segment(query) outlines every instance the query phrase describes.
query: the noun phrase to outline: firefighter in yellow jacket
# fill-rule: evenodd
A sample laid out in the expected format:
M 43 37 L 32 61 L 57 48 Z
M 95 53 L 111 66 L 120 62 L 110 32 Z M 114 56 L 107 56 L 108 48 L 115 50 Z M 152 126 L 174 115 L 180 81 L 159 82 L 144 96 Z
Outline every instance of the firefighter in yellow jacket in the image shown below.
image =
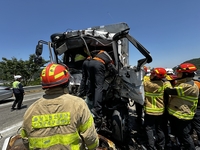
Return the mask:
M 172 88 L 171 87 L 171 85 L 169 81 L 165 80 L 166 72 L 167 71 L 163 68 L 153 68 L 150 73 L 150 80 L 148 80 L 144 81 L 145 100 L 144 107 L 145 116 L 144 117 L 144 125 L 146 130 L 148 141 L 148 145 L 147 149 L 150 150 L 160 149 L 164 149 L 165 145 L 165 137 L 164 132 L 162 128 L 163 116 L 165 110 L 164 103 L 164 89 L 168 87 Z M 156 141 L 155 139 L 156 136 Z
M 172 131 L 179 140 L 179 142 L 183 145 L 184 149 L 189 150 L 195 150 L 195 148 L 194 143 L 189 133 L 191 128 L 191 123 L 195 113 L 197 106 L 198 100 L 199 90 L 197 86 L 192 79 L 193 79 L 195 73 L 194 73 L 197 69 L 195 65 L 190 63 L 183 63 L 178 66 L 177 65 L 176 71 L 177 77 L 175 86 L 172 88 L 167 88 L 164 92 L 171 96 L 169 99 L 168 106 L 168 110 L 171 129 Z
M 93 118 L 88 108 L 86 103 L 80 98 L 69 94 L 67 88 L 70 76 L 67 70 L 64 66 L 57 64 L 50 63 L 48 66 L 44 68 L 41 74 L 42 84 L 42 88 L 46 90 L 44 96 L 32 104 L 27 110 L 24 115 L 22 128 L 21 133 L 22 138 L 28 142 L 29 149 L 55 150 L 84 150 L 86 149 L 93 150 L 97 147 L 99 142 L 97 133 L 94 125 Z

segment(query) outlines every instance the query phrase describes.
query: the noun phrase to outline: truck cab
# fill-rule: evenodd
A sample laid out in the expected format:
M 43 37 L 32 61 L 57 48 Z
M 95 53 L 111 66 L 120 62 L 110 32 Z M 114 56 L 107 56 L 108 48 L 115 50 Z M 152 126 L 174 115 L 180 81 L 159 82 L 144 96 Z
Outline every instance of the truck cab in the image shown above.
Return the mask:
M 107 51 L 114 61 L 114 66 L 117 71 L 117 74 L 126 85 L 122 86 L 116 84 L 116 89 L 120 87 L 120 96 L 128 98 L 134 99 L 142 104 L 144 101 L 144 91 L 141 96 L 142 79 L 144 74 L 143 67 L 146 63 L 152 63 L 152 58 L 149 51 L 145 48 L 133 37 L 129 33 L 130 27 L 125 23 L 118 23 L 114 24 L 106 25 L 90 27 L 85 29 L 73 30 L 60 33 L 55 33 L 50 36 L 50 41 L 39 40 L 36 49 L 36 53 L 35 62 L 40 62 L 43 50 L 43 45 L 47 45 L 49 48 L 49 54 L 50 62 L 55 63 L 63 64 L 68 67 L 72 77 L 71 79 L 71 83 L 78 85 L 81 79 L 81 70 L 83 61 L 88 57 L 92 57 L 92 52 L 95 50 L 103 50 Z M 130 67 L 129 62 L 130 56 L 129 52 L 129 48 L 130 44 L 134 46 L 144 57 L 137 60 L 137 64 L 133 67 Z M 82 55 L 84 59 L 81 61 L 76 61 L 76 55 Z M 111 83 L 113 79 L 112 77 L 106 78 L 106 83 L 109 84 Z

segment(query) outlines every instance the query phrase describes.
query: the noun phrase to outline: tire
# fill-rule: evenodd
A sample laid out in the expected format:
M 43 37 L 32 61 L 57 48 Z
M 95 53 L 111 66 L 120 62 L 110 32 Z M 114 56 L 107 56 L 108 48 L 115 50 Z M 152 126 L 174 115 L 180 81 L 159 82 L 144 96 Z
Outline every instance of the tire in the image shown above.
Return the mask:
M 112 137 L 117 141 L 123 142 L 123 132 L 122 123 L 122 119 L 121 115 L 119 111 L 115 110 L 113 113 L 112 120 L 112 127 L 113 125 L 112 132 Z

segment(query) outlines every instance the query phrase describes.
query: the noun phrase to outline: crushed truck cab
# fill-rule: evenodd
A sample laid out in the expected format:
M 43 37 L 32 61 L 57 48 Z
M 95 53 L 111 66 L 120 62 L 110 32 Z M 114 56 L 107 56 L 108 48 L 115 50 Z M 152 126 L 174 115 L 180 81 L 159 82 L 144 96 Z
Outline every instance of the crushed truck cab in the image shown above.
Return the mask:
M 121 94 L 120 96 L 128 98 L 133 99 L 139 103 L 143 104 L 144 100 L 144 94 L 142 86 L 142 79 L 144 74 L 143 67 L 146 63 L 152 63 L 152 58 L 149 51 L 142 46 L 136 39 L 129 34 L 130 27 L 125 23 L 116 23 L 118 24 L 105 25 L 92 27 L 85 29 L 68 31 L 61 33 L 55 33 L 50 36 L 51 41 L 47 41 L 39 40 L 37 45 L 35 54 L 36 54 L 35 62 L 40 62 L 43 49 L 43 44 L 48 45 L 50 54 L 50 61 L 55 63 L 59 63 L 67 65 L 72 75 L 71 81 L 72 79 L 73 84 L 79 85 L 81 78 L 81 68 L 83 61 L 77 62 L 75 60 L 75 55 L 86 53 L 90 56 L 92 50 L 100 50 L 102 49 L 107 51 L 114 61 L 115 67 L 119 75 L 124 82 L 119 91 Z M 130 55 L 129 52 L 129 47 L 131 43 L 145 58 L 138 59 L 138 63 L 134 67 L 130 67 L 129 62 Z M 111 83 L 108 78 L 106 83 Z M 73 73 L 75 76 L 74 78 Z

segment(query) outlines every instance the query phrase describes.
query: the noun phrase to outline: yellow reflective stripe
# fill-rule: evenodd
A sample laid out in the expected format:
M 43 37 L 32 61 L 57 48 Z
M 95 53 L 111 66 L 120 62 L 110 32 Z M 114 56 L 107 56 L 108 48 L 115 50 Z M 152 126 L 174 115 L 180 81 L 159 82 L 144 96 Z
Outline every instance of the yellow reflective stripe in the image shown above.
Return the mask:
M 163 86 L 159 88 L 158 91 L 159 92 L 165 91 L 164 90 L 164 86 Z
M 80 140 L 77 140 L 70 145 L 71 149 L 72 150 L 80 150 L 79 141 Z
M 144 111 L 145 110 L 148 112 L 154 113 L 155 112 L 161 112 L 161 114 L 164 110 L 164 108 L 157 108 L 159 107 L 156 108 L 144 107 Z
M 43 69 L 41 75 L 42 76 L 46 76 L 46 69 Z
M 184 92 L 182 87 L 175 87 L 176 91 L 177 89 L 178 96 L 184 96 Z
M 32 128 L 40 128 L 53 127 L 62 125 L 66 125 L 70 124 L 70 112 L 65 112 L 61 113 L 48 114 L 42 115 L 36 115 L 32 117 Z
M 192 112 L 189 114 L 181 114 L 183 113 L 179 111 L 175 111 L 169 108 L 168 109 L 169 114 L 170 114 L 180 119 L 189 120 L 193 119 L 195 113 L 193 112 Z
M 55 80 L 56 79 L 65 75 L 64 71 L 63 71 L 59 73 L 54 76 Z M 67 71 L 67 70 L 66 69 L 66 71 Z
M 23 138 L 26 138 L 27 136 L 26 130 L 22 128 L 21 128 L 20 132 L 20 136 Z
M 92 144 L 88 146 L 87 145 L 88 150 L 92 150 L 96 148 L 97 147 L 99 143 L 99 139 L 98 138 L 94 141 L 96 142 Z
M 145 96 L 148 96 L 153 97 L 151 96 L 155 97 L 158 97 L 163 96 L 163 93 L 153 93 L 145 92 Z
M 184 96 L 178 96 L 179 98 L 184 100 L 187 101 L 188 101 L 193 103 L 193 105 L 190 110 L 193 112 L 196 110 L 198 101 L 198 97 L 186 96 L 182 97 Z
M 178 97 L 187 101 L 194 102 L 194 101 L 198 101 L 198 97 L 184 96 L 178 96 Z
M 80 124 L 79 130 L 80 132 L 84 132 L 85 131 L 92 126 L 93 122 L 94 124 L 93 118 L 91 115 L 90 117 L 87 121 L 87 122 L 81 125 Z
M 165 84 L 164 85 L 164 89 L 168 88 L 166 87 L 171 87 L 171 84 L 169 83 Z
M 59 64 L 55 64 L 51 65 L 51 67 L 49 69 L 49 76 L 53 76 L 55 71 L 55 69 L 58 65 Z
M 179 98 L 183 100 L 188 101 L 192 103 L 193 103 L 191 109 L 190 107 L 191 114 L 183 114 L 182 112 L 173 110 L 169 108 L 168 109 L 168 110 L 170 113 L 178 118 L 182 119 L 191 120 L 193 117 L 195 113 L 194 111 L 196 110 L 198 101 L 198 97 L 186 96 L 176 96 Z
M 79 135 L 76 131 L 75 133 L 63 135 L 59 134 L 54 135 L 46 137 L 29 137 L 29 148 L 31 149 L 38 148 L 42 149 L 40 148 L 48 148 L 54 145 L 55 145 L 59 144 L 72 146 L 73 150 L 78 150 L 79 148 Z
M 145 92 L 145 96 L 150 97 L 152 101 L 151 107 L 149 107 L 145 106 L 144 109 L 146 112 L 154 113 L 155 111 L 155 113 L 160 112 L 161 114 L 164 110 L 164 108 L 161 108 L 157 107 L 156 102 L 157 104 L 157 102 L 156 98 L 161 97 L 163 97 L 163 93 L 153 93 Z
M 192 112 L 196 112 L 195 111 L 197 107 L 198 101 L 199 100 L 195 101 L 194 100 L 193 105 L 191 109 Z

